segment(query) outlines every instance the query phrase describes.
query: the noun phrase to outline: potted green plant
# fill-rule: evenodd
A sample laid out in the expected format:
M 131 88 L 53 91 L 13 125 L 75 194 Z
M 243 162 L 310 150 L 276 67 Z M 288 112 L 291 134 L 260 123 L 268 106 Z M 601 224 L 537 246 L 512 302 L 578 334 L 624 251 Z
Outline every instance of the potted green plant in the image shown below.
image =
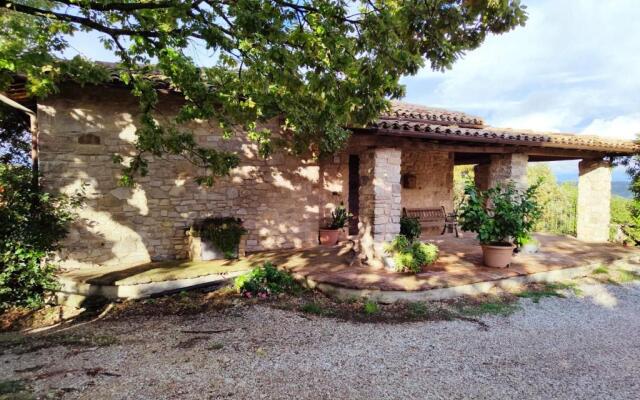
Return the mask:
M 522 244 L 524 240 L 530 236 L 536 222 L 541 214 L 541 207 L 536 200 L 536 193 L 541 181 L 524 190 L 517 190 L 512 182 L 482 191 L 478 190 L 472 182 L 468 182 L 465 188 L 465 194 L 466 198 L 460 210 L 460 225 L 463 230 L 475 232 L 483 250 L 484 265 L 491 267 L 503 268 L 510 265 L 515 247 Z
M 344 228 L 348 221 L 353 216 L 346 209 L 342 203 L 334 209 L 331 214 L 331 220 L 327 227 L 319 229 L 319 240 L 321 245 L 334 245 L 338 242 L 341 228 Z

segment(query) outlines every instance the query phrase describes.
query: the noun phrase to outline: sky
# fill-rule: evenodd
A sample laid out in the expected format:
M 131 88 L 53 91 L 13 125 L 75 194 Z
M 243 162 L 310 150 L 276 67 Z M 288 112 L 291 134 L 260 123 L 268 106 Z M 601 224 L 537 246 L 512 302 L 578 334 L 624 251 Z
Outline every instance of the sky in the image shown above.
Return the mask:
M 609 137 L 632 139 L 640 132 L 640 81 L 640 0 L 522 0 L 528 8 L 529 17 L 526 26 L 502 35 L 489 37 L 481 47 L 467 54 L 446 72 L 435 72 L 426 67 L 415 76 L 402 79 L 407 89 L 405 101 L 467 112 L 483 117 L 489 125 L 495 126 L 581 134 L 594 134 Z M 552 168 L 559 180 L 577 180 L 577 160 L 551 163 Z M 616 168 L 613 180 L 629 180 L 623 168 Z
M 467 54 L 446 72 L 434 72 L 428 67 L 424 68 L 415 76 L 402 78 L 407 90 L 405 101 L 466 112 L 483 117 L 488 124 L 493 126 L 598 135 L 628 139 L 633 139 L 640 130 L 640 22 L 640 0 L 521 0 L 528 8 L 529 19 L 526 26 L 502 35 L 489 37 L 479 48 Z M 79 53 L 95 60 L 114 61 L 113 55 L 102 48 L 95 33 L 84 33 L 71 39 L 72 48 L 64 54 L 71 57 Z M 559 180 L 577 180 L 577 161 L 549 163 Z M 211 56 L 202 48 L 195 48 L 192 55 L 199 65 L 211 64 Z M 613 180 L 629 180 L 623 168 L 616 168 Z

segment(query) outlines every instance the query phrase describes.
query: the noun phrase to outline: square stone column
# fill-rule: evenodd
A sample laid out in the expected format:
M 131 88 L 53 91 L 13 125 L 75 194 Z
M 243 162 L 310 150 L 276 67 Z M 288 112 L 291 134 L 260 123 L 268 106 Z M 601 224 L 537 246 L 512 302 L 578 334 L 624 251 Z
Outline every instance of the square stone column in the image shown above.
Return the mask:
M 505 184 L 512 180 L 518 189 L 527 189 L 527 174 L 528 154 L 513 153 L 515 154 L 507 154 L 491 155 L 491 160 L 489 166 L 489 175 L 488 179 L 489 183 L 489 187 L 494 187 L 499 184 Z
M 490 163 L 479 164 L 474 167 L 475 183 L 476 187 L 480 190 L 486 190 L 494 187 L 500 184 L 505 184 L 512 181 L 518 189 L 522 190 L 527 188 L 527 174 L 528 154 L 523 154 L 516 153 L 512 154 L 495 154 L 490 156 Z
M 586 159 L 579 162 L 579 168 L 578 197 L 577 204 L 577 239 L 590 242 L 607 242 L 609 237 L 610 211 L 611 189 L 611 162 L 597 159 Z
M 474 166 L 474 178 L 475 186 L 478 190 L 483 191 L 489 189 L 489 163 L 479 164 Z
M 359 227 L 360 251 L 369 264 L 377 266 L 382 265 L 379 261 L 383 254 L 384 244 L 392 240 L 400 231 L 401 203 L 401 150 L 394 148 L 374 148 L 362 155 L 360 162 L 360 220 Z

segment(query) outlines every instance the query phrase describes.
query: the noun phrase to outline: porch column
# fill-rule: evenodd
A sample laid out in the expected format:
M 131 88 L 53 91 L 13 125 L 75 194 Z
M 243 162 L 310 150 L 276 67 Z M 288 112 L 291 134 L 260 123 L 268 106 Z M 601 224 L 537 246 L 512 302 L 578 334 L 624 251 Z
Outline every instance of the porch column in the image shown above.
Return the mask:
M 487 163 L 475 165 L 474 170 L 474 180 L 476 188 L 481 191 L 487 190 L 489 187 L 489 168 L 490 164 Z
M 510 181 L 513 181 L 517 189 L 526 189 L 527 185 L 527 172 L 528 154 L 513 153 L 515 154 L 499 154 L 491 155 L 488 174 L 488 181 L 489 187 L 494 187 L 499 184 L 504 184 Z
M 518 189 L 527 189 L 527 171 L 528 155 L 516 153 L 514 154 L 498 154 L 490 155 L 490 163 L 479 164 L 474 167 L 475 185 L 478 190 L 486 190 L 494 187 L 499 184 L 504 184 L 512 180 Z
M 590 242 L 607 242 L 609 235 L 610 213 L 611 187 L 611 162 L 599 159 L 583 159 L 579 164 L 578 200 L 577 201 L 577 239 Z
M 394 148 L 374 148 L 365 153 L 360 162 L 360 222 L 359 226 L 360 250 L 369 264 L 377 266 L 382 265 L 379 261 L 383 253 L 384 243 L 392 240 L 400 231 L 401 201 L 401 150 Z

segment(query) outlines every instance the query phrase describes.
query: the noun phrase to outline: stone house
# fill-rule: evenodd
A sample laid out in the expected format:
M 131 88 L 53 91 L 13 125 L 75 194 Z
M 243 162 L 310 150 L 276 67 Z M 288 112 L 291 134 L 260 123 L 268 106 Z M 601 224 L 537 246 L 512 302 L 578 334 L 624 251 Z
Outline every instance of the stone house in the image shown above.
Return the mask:
M 32 103 L 39 125 L 39 163 L 46 189 L 70 193 L 85 185 L 87 201 L 60 254 L 65 266 L 71 268 L 101 265 L 132 265 L 155 260 L 187 258 L 186 230 L 196 220 L 210 216 L 233 216 L 241 218 L 247 231 L 245 247 L 248 252 L 287 248 L 300 248 L 318 245 L 318 230 L 336 205 L 344 203 L 356 217 L 349 232 L 358 236 L 368 257 L 375 257 L 378 245 L 393 238 L 399 231 L 401 208 L 443 207 L 450 212 L 453 207 L 453 167 L 460 164 L 474 164 L 476 184 L 483 189 L 511 179 L 521 186 L 526 185 L 527 162 L 579 159 L 578 238 L 585 241 L 606 241 L 608 236 L 611 171 L 610 158 L 632 154 L 639 149 L 633 142 L 570 134 L 552 134 L 490 127 L 480 118 L 457 112 L 399 103 L 366 129 L 355 129 L 346 149 L 334 156 L 320 159 L 300 159 L 280 152 L 267 159 L 260 158 L 255 144 L 240 136 L 224 139 L 215 123 L 209 121 L 193 122 L 188 127 L 195 131 L 199 144 L 238 151 L 242 164 L 211 187 L 199 186 L 191 179 L 198 174 L 194 166 L 178 157 L 151 160 L 148 176 L 139 178 L 134 188 L 118 187 L 120 167 L 112 162 L 113 153 L 125 154 L 132 149 L 136 131 L 138 103 L 125 87 L 116 83 L 92 88 L 66 83 L 58 94 Z M 176 111 L 181 99 L 176 93 L 162 92 L 158 115 L 170 115 Z M 14 99 L 24 101 L 18 84 L 7 94 Z M 411 177 L 412 185 L 403 184 L 403 177 Z M 271 121 L 268 125 L 277 130 L 279 121 Z

